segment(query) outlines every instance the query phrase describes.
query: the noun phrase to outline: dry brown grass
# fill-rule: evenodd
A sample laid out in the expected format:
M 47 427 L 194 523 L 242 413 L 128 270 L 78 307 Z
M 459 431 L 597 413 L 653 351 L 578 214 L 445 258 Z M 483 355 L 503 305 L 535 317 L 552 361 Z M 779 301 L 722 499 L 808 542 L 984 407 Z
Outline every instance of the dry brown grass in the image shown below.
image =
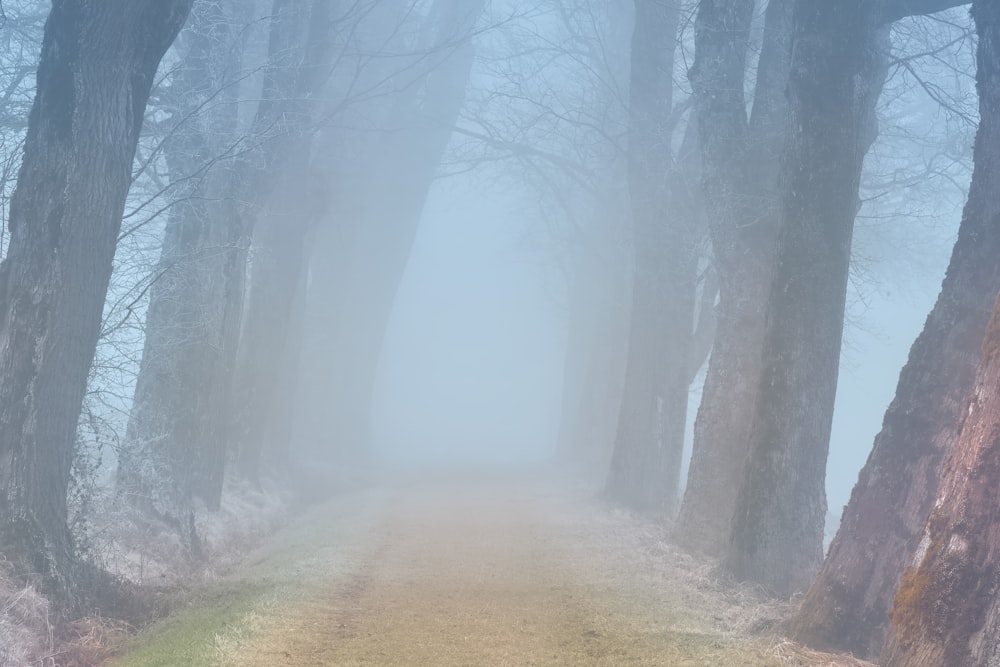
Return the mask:
M 77 620 L 69 624 L 66 637 L 46 662 L 54 667 L 94 667 L 102 664 L 120 650 L 134 629 L 124 622 L 94 616 Z
M 161 523 L 142 517 L 114 502 L 112 497 L 97 500 L 100 510 L 88 526 L 84 541 L 88 546 L 87 555 L 94 564 L 115 576 L 150 590 L 196 586 L 216 579 L 223 573 L 230 570 L 255 546 L 287 519 L 291 501 L 287 494 L 265 493 L 231 482 L 227 487 L 222 510 L 216 513 L 200 512 L 197 525 L 205 543 L 205 560 L 193 560 L 170 529 Z M 102 664 L 119 651 L 133 630 L 126 622 L 97 616 L 79 619 L 60 628 L 57 636 L 50 622 L 50 602 L 34 588 L 18 584 L 0 561 L 0 667 L 89 667 Z
M 0 667 L 22 667 L 41 657 L 52 653 L 53 635 L 49 619 L 49 602 L 32 587 L 17 584 L 5 568 L 0 567 Z
M 174 529 L 165 523 L 135 510 L 111 495 L 95 501 L 100 510 L 91 521 L 83 538 L 89 546 L 89 556 L 95 564 L 115 576 L 140 586 L 159 588 L 176 588 L 213 580 L 239 563 L 246 553 L 279 527 L 290 515 L 291 496 L 288 492 L 271 489 L 262 491 L 235 479 L 227 479 L 221 509 L 212 512 L 196 507 L 196 527 L 203 553 L 196 559 L 180 540 Z
M 371 547 L 348 570 L 315 582 L 312 590 L 246 614 L 248 631 L 237 629 L 217 643 L 219 664 L 249 667 L 268 665 L 489 665 L 504 666 L 553 665 L 711 667 L 859 667 L 867 663 L 805 650 L 771 634 L 787 614 L 791 605 L 769 599 L 753 587 L 729 585 L 715 576 L 715 565 L 680 552 L 668 544 L 664 527 L 574 495 L 567 496 L 531 488 L 451 487 L 408 491 L 383 512 L 385 519 L 370 528 Z M 335 550 L 324 557 L 343 563 Z
M 783 665 L 789 665 L 793 667 L 878 667 L 873 663 L 840 654 L 833 654 L 815 651 L 786 640 L 777 642 L 770 650 L 777 657 L 781 660 Z

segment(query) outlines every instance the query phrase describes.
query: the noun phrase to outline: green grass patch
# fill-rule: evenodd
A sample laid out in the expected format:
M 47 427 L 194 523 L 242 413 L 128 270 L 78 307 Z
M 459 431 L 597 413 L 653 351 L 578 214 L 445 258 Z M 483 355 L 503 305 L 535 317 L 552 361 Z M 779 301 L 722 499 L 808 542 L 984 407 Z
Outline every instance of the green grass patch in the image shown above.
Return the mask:
M 191 595 L 187 601 L 181 603 L 166 617 L 150 625 L 125 644 L 122 655 L 110 661 L 111 667 L 177 667 L 181 665 L 207 667 L 216 663 L 216 639 L 238 631 L 245 617 L 250 614 L 265 594 L 266 588 L 241 581 L 215 585 L 210 589 Z

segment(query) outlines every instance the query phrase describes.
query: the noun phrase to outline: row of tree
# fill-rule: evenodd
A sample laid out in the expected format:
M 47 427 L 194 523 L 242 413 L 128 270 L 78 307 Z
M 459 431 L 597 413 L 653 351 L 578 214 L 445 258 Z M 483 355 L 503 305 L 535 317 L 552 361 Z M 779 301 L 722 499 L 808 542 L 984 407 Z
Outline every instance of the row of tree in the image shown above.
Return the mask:
M 72 613 L 85 603 L 86 572 L 69 525 L 80 460 L 95 456 L 93 436 L 113 438 L 114 490 L 119 501 L 174 530 L 195 556 L 200 548 L 194 510 L 219 508 L 227 475 L 259 485 L 264 476 L 286 477 L 300 459 L 328 467 L 367 456 L 367 413 L 380 343 L 421 210 L 464 98 L 473 60 L 472 38 L 485 4 L 455 0 L 374 2 L 190 0 L 143 2 L 55 1 L 40 35 L 28 18 L 45 14 L 40 1 L 6 5 L 28 48 L 3 60 L 18 65 L 9 93 L 34 73 L 34 101 L 23 135 L 23 158 L 9 206 L 8 238 L 0 271 L 0 485 L 0 550 L 19 574 L 35 578 Z M 127 416 L 124 428 L 115 428 L 116 411 Z M 137 254 L 141 234 L 153 239 Z
M 369 405 L 382 339 L 428 190 L 443 160 L 456 170 L 515 162 L 502 176 L 536 192 L 567 279 L 570 326 L 560 453 L 607 473 L 607 495 L 642 510 L 677 513 L 675 538 L 689 548 L 719 557 L 731 573 L 781 594 L 809 588 L 792 630 L 803 641 L 905 664 L 987 664 L 993 651 L 992 511 L 995 327 L 982 343 L 1000 284 L 998 206 L 991 188 L 997 159 L 998 11 L 984 0 L 975 5 L 981 116 L 972 189 L 941 295 L 900 377 L 898 391 L 821 571 L 826 467 L 856 221 L 862 201 L 866 154 L 878 137 L 878 103 L 892 72 L 910 72 L 935 102 L 947 106 L 941 85 L 919 78 L 921 59 L 937 59 L 967 31 L 959 20 L 900 51 L 901 22 L 961 5 L 957 0 L 704 0 L 700 2 L 547 0 L 516 7 L 485 31 L 480 0 L 259 0 L 250 11 L 236 0 L 56 0 L 44 26 L 29 122 L 3 128 L 23 141 L 23 159 L 9 203 L 8 237 L 0 277 L 0 549 L 21 573 L 36 576 L 72 610 L 84 575 L 68 523 L 75 462 L 89 447 L 79 434 L 117 409 L 127 415 L 114 482 L 120 501 L 170 526 L 197 553 L 196 507 L 219 508 L 227 474 L 255 483 L 291 471 L 298 461 L 332 469 L 366 459 L 370 446 Z M 689 387 L 709 357 L 686 489 L 681 483 Z M 139 280 L 129 247 L 148 231 L 158 257 Z M 23 97 L 35 65 L 0 71 L 10 83 L 5 110 Z M 136 370 L 117 399 L 105 396 L 116 353 Z M 38 6 L 26 1 L 7 7 L 29 46 Z
M 996 298 L 1000 285 L 997 247 L 1000 217 L 995 188 L 1000 141 L 997 132 L 1000 72 L 1000 12 L 993 2 L 972 3 L 978 36 L 977 68 L 980 120 L 974 151 L 975 171 L 957 239 L 941 293 L 901 373 L 896 395 L 845 512 L 844 520 L 820 573 L 812 585 L 795 622 L 795 632 L 808 642 L 844 648 L 865 655 L 880 655 L 886 665 L 988 665 L 997 658 L 995 608 L 998 591 L 991 569 L 995 567 L 996 447 Z
M 627 157 L 632 226 L 633 299 L 624 386 L 606 489 L 609 496 L 641 510 L 676 512 L 680 494 L 687 393 L 700 359 L 697 331 L 707 303 L 715 305 L 715 333 L 695 433 L 689 476 L 673 534 L 682 545 L 720 558 L 729 573 L 783 595 L 809 589 L 791 632 L 806 643 L 881 658 L 888 665 L 985 665 L 995 658 L 995 522 L 996 492 L 995 325 L 987 326 L 1000 285 L 996 226 L 1000 219 L 993 187 L 999 147 L 994 127 L 998 105 L 997 9 L 992 2 L 972 3 L 978 37 L 979 126 L 971 191 L 941 294 L 901 373 L 897 392 L 825 562 L 823 551 L 826 464 L 842 342 L 854 227 L 861 201 L 865 157 L 878 136 L 877 106 L 891 71 L 910 72 L 939 104 L 941 88 L 918 77 L 913 58 L 892 49 L 895 24 L 965 4 L 942 1 L 827 2 L 820 0 L 703 0 L 696 5 L 689 96 L 677 103 L 678 59 L 689 62 L 683 6 L 637 0 L 631 56 Z M 582 413 L 567 410 L 564 419 L 579 420 Z M 945 48 L 924 44 L 925 55 Z

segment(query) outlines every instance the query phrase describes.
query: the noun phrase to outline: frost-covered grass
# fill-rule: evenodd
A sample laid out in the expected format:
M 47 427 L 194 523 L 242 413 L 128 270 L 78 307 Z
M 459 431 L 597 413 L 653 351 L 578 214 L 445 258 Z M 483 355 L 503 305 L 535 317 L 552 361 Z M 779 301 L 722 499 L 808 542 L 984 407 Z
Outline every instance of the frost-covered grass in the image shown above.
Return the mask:
M 176 612 L 147 627 L 126 644 L 122 655 L 109 663 L 115 667 L 174 667 L 181 665 L 245 667 L 241 663 L 232 661 L 230 656 L 241 651 L 276 608 L 297 604 L 323 577 L 336 576 L 345 566 L 341 558 L 351 549 L 345 545 L 359 544 L 357 527 L 368 525 L 364 515 L 367 504 L 360 499 L 363 495 L 355 494 L 311 509 L 281 529 L 245 556 L 240 566 L 195 589 L 180 592 L 174 606 Z M 331 533 L 342 535 L 343 550 L 337 549 L 335 558 L 328 543 Z
M 92 499 L 94 511 L 79 535 L 83 557 L 115 576 L 137 586 L 139 596 L 158 601 L 154 606 L 162 607 L 194 600 L 187 591 L 200 589 L 233 568 L 248 552 L 282 524 L 291 513 L 291 494 L 273 489 L 261 491 L 231 480 L 226 486 L 222 508 L 217 512 L 197 511 L 196 526 L 202 545 L 202 558 L 192 558 L 170 527 L 126 508 L 108 492 Z M 33 587 L 20 584 L 0 565 L 0 667 L 85 667 L 102 664 L 125 644 L 143 618 L 113 619 L 96 615 L 66 623 L 57 629 L 53 627 L 50 602 Z M 192 657 L 212 648 L 216 634 L 240 619 L 255 594 L 245 584 L 234 590 L 214 586 L 210 605 L 202 598 L 199 606 L 213 611 L 182 617 L 192 631 L 178 635 L 190 637 L 197 630 L 205 640 L 171 647 L 172 654 L 186 650 Z M 210 665 L 208 653 L 206 657 L 179 662 L 152 662 L 139 664 Z
M 49 602 L 32 587 L 19 585 L 5 572 L 0 572 L 0 667 L 20 667 L 32 664 L 44 664 L 44 659 L 54 653 L 53 633 L 49 622 Z
M 575 492 L 493 480 L 448 485 L 405 483 L 391 492 L 376 491 L 339 497 L 301 517 L 274 535 L 239 568 L 190 600 L 183 610 L 140 634 L 114 667 L 147 667 L 186 664 L 250 667 L 268 665 L 365 664 L 394 665 L 433 664 L 642 665 L 764 667 L 868 667 L 850 657 L 814 652 L 782 639 L 779 628 L 792 605 L 771 600 L 757 590 L 720 579 L 713 563 L 681 553 L 668 542 L 664 526 L 614 509 Z
M 94 503 L 99 509 L 86 525 L 83 539 L 89 557 L 95 564 L 115 576 L 143 587 L 166 588 L 189 585 L 214 578 L 231 568 L 247 550 L 276 529 L 288 515 L 292 501 L 290 492 L 272 488 L 260 490 L 235 480 L 227 480 L 221 509 L 210 513 L 203 507 L 196 508 L 195 522 L 202 552 L 199 558 L 194 558 L 170 525 L 132 509 L 109 493 Z

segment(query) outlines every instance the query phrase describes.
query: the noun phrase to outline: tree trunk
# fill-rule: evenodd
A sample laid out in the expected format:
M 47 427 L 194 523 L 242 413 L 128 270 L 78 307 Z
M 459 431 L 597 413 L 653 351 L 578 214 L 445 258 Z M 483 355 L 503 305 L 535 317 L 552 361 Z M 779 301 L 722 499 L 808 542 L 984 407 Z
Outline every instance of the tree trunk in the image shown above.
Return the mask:
M 277 479 L 288 478 L 290 471 L 290 451 L 294 430 L 294 420 L 299 399 L 297 389 L 303 365 L 302 346 L 304 336 L 307 277 L 306 272 L 302 272 L 292 301 L 286 342 L 282 354 L 279 373 L 275 383 L 274 392 L 266 417 L 263 421 L 255 477 L 242 471 L 244 478 L 260 480 L 262 470 Z
M 310 362 L 302 368 L 294 448 L 308 459 L 331 463 L 365 463 L 372 454 L 370 411 L 376 371 L 393 304 L 413 245 L 424 204 L 462 104 L 473 61 L 472 28 L 482 11 L 483 3 L 439 0 L 431 13 L 436 22 L 429 48 L 436 57 L 423 79 L 397 93 L 389 122 L 390 132 L 371 149 L 355 175 L 358 185 L 347 194 L 351 200 L 334 227 L 319 231 L 311 256 L 302 355 Z
M 286 364 L 292 362 L 290 346 L 295 344 L 290 335 L 295 329 L 295 304 L 305 280 L 305 260 L 307 240 L 315 237 L 315 227 L 324 216 L 328 204 L 326 194 L 321 190 L 320 178 L 309 174 L 307 164 L 297 165 L 287 164 L 285 168 L 291 171 L 282 180 L 255 229 L 253 242 L 254 258 L 251 268 L 251 283 L 238 356 L 235 379 L 237 408 L 232 425 L 237 442 L 237 471 L 243 479 L 260 484 L 264 454 L 272 447 L 268 440 L 277 432 L 274 420 L 280 412 L 279 380 L 286 370 Z M 272 457 L 267 463 L 269 468 L 278 471 L 286 466 Z M 304 140 L 300 146 L 306 154 L 309 146 Z
M 724 555 L 748 456 L 748 429 L 757 401 L 768 298 L 776 251 L 778 220 L 778 163 L 789 125 L 786 89 L 791 49 L 792 0 L 771 0 L 765 16 L 764 40 L 758 65 L 752 114 L 748 119 L 744 94 L 753 0 L 717 0 L 700 4 L 696 25 L 696 60 L 689 75 L 693 86 L 701 150 L 702 185 L 713 252 L 713 265 L 719 280 L 718 317 L 714 344 L 695 425 L 692 457 L 685 494 L 673 538 L 687 548 L 715 556 Z
M 993 185 L 1000 180 L 1000 131 L 997 126 L 999 105 L 997 51 L 980 54 L 980 86 L 982 118 L 976 149 L 976 167 L 969 199 L 941 292 L 901 372 L 895 398 L 887 410 L 881 432 L 855 486 L 826 559 L 792 623 L 791 632 L 797 640 L 819 648 L 849 651 L 861 657 L 877 656 L 883 645 L 892 601 L 902 575 L 920 541 L 926 519 L 937 495 L 941 461 L 955 439 L 955 424 L 962 419 L 975 378 L 982 338 L 1000 282 L 1000 207 L 989 199 Z M 980 48 L 997 47 L 994 39 L 980 37 Z M 980 7 L 976 17 L 989 20 Z
M 694 222 L 676 204 L 680 199 L 670 186 L 679 179 L 672 168 L 670 148 L 674 57 L 679 17 L 679 5 L 645 0 L 637 2 L 631 57 L 629 140 L 629 182 L 633 219 L 634 270 L 631 317 L 625 383 L 606 492 L 609 498 L 640 510 L 674 512 L 678 494 L 688 391 L 687 379 L 694 315 L 699 240 Z
M 1000 601 L 997 577 L 1000 531 L 996 510 L 1000 502 L 1000 398 L 995 379 L 1000 375 L 1000 301 L 998 297 L 982 346 L 982 355 L 975 382 L 961 420 L 960 432 L 944 467 L 940 488 L 913 559 L 903 574 L 893 602 L 887 640 L 879 662 L 886 667 L 991 667 L 1000 659 Z M 1000 61 L 997 43 L 1000 39 L 1000 13 L 982 3 L 975 8 L 980 42 L 981 88 L 1000 83 Z M 986 161 L 994 176 L 999 149 L 994 128 L 988 130 L 992 142 L 977 145 L 976 162 Z M 969 209 L 973 214 L 1000 215 L 996 198 L 980 189 L 975 202 L 970 198 Z M 994 125 L 998 120 L 995 116 L 983 124 Z
M 34 105 L 30 116 L 23 163 L 11 204 L 11 244 L 0 270 L 0 448 L 0 538 L 5 554 L 21 571 L 40 574 L 47 589 L 64 598 L 71 596 L 74 553 L 68 528 L 66 500 L 76 429 L 89 369 L 94 354 L 126 196 L 131 182 L 131 167 L 150 89 L 161 57 L 172 42 L 190 10 L 191 0 L 56 0 L 46 24 Z
M 176 127 L 163 150 L 176 190 L 168 219 L 146 318 L 143 354 L 126 435 L 119 457 L 117 492 L 127 494 L 133 504 L 169 522 L 189 545 L 194 545 L 192 502 L 196 496 L 213 510 L 220 505 L 225 456 L 224 417 L 228 395 L 223 368 L 231 341 L 225 336 L 226 270 L 230 255 L 242 255 L 237 246 L 238 231 L 213 199 L 229 178 L 223 163 L 205 174 L 198 174 L 227 149 L 233 138 L 236 121 L 236 86 L 226 78 L 239 71 L 239 55 L 232 9 L 217 1 L 196 5 L 190 23 L 177 40 L 180 62 L 169 90 L 175 97 L 166 106 Z
M 621 210 L 622 198 L 610 195 L 599 209 L 588 230 L 583 232 L 574 251 L 575 269 L 569 283 L 570 298 L 569 323 L 557 457 L 589 479 L 603 483 L 607 476 L 621 402 L 627 347 L 629 306 L 627 302 L 629 270 L 619 221 L 613 213 Z
M 800 0 L 796 3 L 790 89 L 792 127 L 797 129 L 790 137 L 782 161 L 784 187 L 776 269 L 768 301 L 760 386 L 750 430 L 750 457 L 738 499 L 725 565 L 738 579 L 753 581 L 783 596 L 806 586 L 820 564 L 826 507 L 825 470 L 838 372 L 853 225 L 859 202 L 860 175 L 864 156 L 875 137 L 875 106 L 885 78 L 887 31 L 877 31 L 869 4 L 861 1 L 833 4 L 820 0 Z
M 119 491 L 130 494 L 139 506 L 172 524 L 190 546 L 196 545 L 191 502 L 198 496 L 211 510 L 219 507 L 231 428 L 232 381 L 242 313 L 247 239 L 259 201 L 273 188 L 267 169 L 287 127 L 276 122 L 300 103 L 296 94 L 301 59 L 288 56 L 289 45 L 297 43 L 309 13 L 289 6 L 288 0 L 274 0 L 263 97 L 247 137 L 236 137 L 236 84 L 219 78 L 239 72 L 240 50 L 232 16 L 216 2 L 207 2 L 196 11 L 196 20 L 183 35 L 182 46 L 187 46 L 175 86 L 183 90 L 174 117 L 185 119 L 164 150 L 175 179 L 182 179 L 168 222 L 159 266 L 160 276 L 151 293 L 142 362 L 118 477 Z M 245 156 L 228 160 L 223 152 L 239 144 L 258 142 L 263 155 L 257 163 Z M 218 159 L 206 177 L 184 179 L 211 164 Z
M 996 510 L 1000 503 L 1000 397 L 996 380 L 1000 373 L 1000 301 L 998 297 L 985 336 L 973 387 L 957 416 L 958 435 L 943 468 L 933 506 L 912 559 L 902 575 L 893 603 L 881 663 L 887 667 L 990 667 L 1000 659 L 1000 599 L 997 577 L 1000 531 Z M 1000 200 L 995 191 L 1000 172 L 1000 5 L 982 1 L 972 4 L 978 32 L 977 85 L 980 96 L 980 126 L 974 150 L 975 169 L 962 226 L 991 231 L 1000 223 Z M 985 276 L 995 278 L 995 252 L 993 263 L 987 262 Z M 929 475 L 918 484 L 933 485 L 934 475 Z M 906 483 L 906 478 L 890 478 L 887 483 Z M 885 471 L 887 476 L 898 472 L 897 468 Z
M 555 454 L 556 461 L 594 485 L 602 485 L 607 478 L 621 402 L 627 354 L 632 274 L 630 237 L 632 228 L 628 183 L 627 157 L 616 129 L 627 123 L 627 108 L 622 103 L 621 92 L 630 72 L 631 41 L 634 30 L 634 1 L 614 0 L 603 5 L 598 15 L 578 26 L 575 13 L 565 4 L 559 14 L 570 39 L 579 40 L 585 60 L 581 62 L 593 79 L 590 88 L 601 92 L 588 103 L 591 117 L 602 117 L 603 135 L 575 164 L 589 174 L 585 180 L 558 188 L 556 198 L 565 210 L 569 245 L 563 259 L 567 296 L 567 336 L 563 370 L 560 418 Z
M 694 427 L 694 447 L 683 504 L 675 531 L 675 539 L 691 550 L 717 555 L 723 552 L 729 534 L 739 488 L 745 473 L 747 438 L 747 426 L 752 420 L 761 368 L 761 353 L 764 335 L 764 318 L 759 304 L 767 303 L 774 252 L 760 247 L 720 274 L 720 299 L 717 309 L 717 326 L 701 401 Z

